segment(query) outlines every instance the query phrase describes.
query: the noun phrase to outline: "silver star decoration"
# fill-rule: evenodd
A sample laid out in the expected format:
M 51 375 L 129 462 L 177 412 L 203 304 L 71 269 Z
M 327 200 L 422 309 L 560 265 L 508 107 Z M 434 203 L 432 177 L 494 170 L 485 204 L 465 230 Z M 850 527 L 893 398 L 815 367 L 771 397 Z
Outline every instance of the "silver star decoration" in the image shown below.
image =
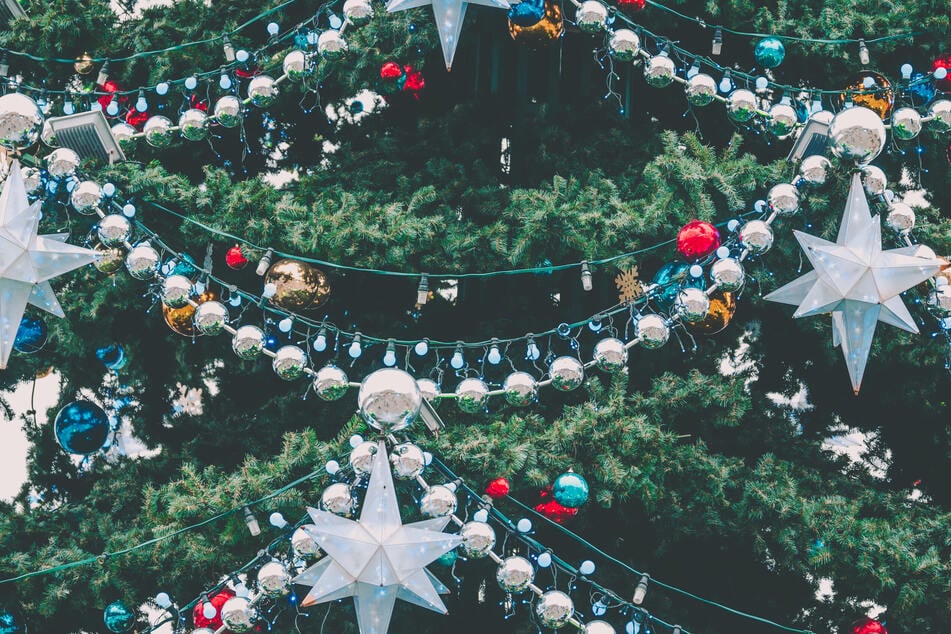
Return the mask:
M 509 9 L 511 4 L 506 0 L 472 0 L 468 3 L 461 0 L 390 0 L 386 6 L 387 12 L 393 12 L 426 6 L 431 4 L 440 38 L 442 49 L 447 70 L 451 70 L 452 65 L 468 4 L 478 4 L 494 8 Z
M 322 510 L 307 508 L 315 527 L 304 527 L 327 556 L 294 579 L 294 583 L 312 587 L 301 603 L 303 607 L 353 596 L 361 634 L 386 634 L 395 603 L 399 599 L 445 614 L 447 610 L 439 596 L 449 590 L 424 567 L 462 542 L 460 536 L 442 532 L 450 518 L 443 517 L 402 525 L 385 446 L 381 441 L 375 456 L 370 480 L 358 522 Z
M 939 271 L 942 263 L 919 245 L 887 250 L 882 249 L 881 223 L 879 216 L 872 217 L 860 178 L 857 172 L 853 179 L 835 243 L 797 231 L 795 235 L 814 270 L 764 297 L 768 300 L 798 306 L 793 318 L 824 314 L 832 314 L 833 346 L 841 346 L 854 392 L 858 395 L 878 320 L 916 334 L 919 330 L 899 294 L 930 278 Z
M 69 234 L 36 235 L 41 215 L 41 201 L 29 204 L 19 164 L 14 162 L 0 196 L 0 370 L 6 367 L 21 320 L 28 303 L 60 317 L 65 316 L 48 280 L 94 261 L 99 257 L 96 251 L 64 243 Z

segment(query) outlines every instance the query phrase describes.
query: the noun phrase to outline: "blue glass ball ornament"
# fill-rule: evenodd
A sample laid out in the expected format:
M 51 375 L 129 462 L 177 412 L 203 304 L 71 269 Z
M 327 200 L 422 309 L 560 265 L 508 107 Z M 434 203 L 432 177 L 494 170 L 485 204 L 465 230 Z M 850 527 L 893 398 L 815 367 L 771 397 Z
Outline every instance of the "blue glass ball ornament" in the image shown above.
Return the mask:
M 266 337 L 265 336 L 264 347 L 268 350 L 275 352 L 280 346 L 279 338 L 272 333 L 268 333 Z
M 123 347 L 119 344 L 114 343 L 97 349 L 96 356 L 105 366 L 108 370 L 115 371 L 122 369 L 125 365 L 127 360 Z
M 508 17 L 512 24 L 522 27 L 531 27 L 541 21 L 545 14 L 545 0 L 523 0 L 522 2 L 512 5 L 508 12 Z
M 103 621 L 108 631 L 117 634 L 121 634 L 128 631 L 134 626 L 136 619 L 136 614 L 130 608 L 120 601 L 115 601 L 107 606 L 103 613 Z
M 198 272 L 194 260 L 189 254 L 183 254 L 181 259 L 173 266 L 170 275 L 181 275 L 187 277 L 194 277 Z
M 934 97 L 936 93 L 936 88 L 931 74 L 926 75 L 920 72 L 914 74 L 911 80 L 910 85 L 902 89 L 905 96 L 909 98 L 913 106 L 922 106 L 930 102 Z
M 25 634 L 27 630 L 22 621 L 13 613 L 5 608 L 0 607 L 0 634 Z
M 348 106 L 348 110 L 352 115 L 361 114 L 364 110 L 364 105 L 362 101 L 358 99 L 354 99 Z
M 589 494 L 589 486 L 585 479 L 579 474 L 569 471 L 558 476 L 553 484 L 552 491 L 553 496 L 557 502 L 566 507 L 571 508 L 578 508 L 587 501 Z
M 654 303 L 659 310 L 665 312 L 670 310 L 681 288 L 688 287 L 703 287 L 703 278 L 692 278 L 689 274 L 690 264 L 683 262 L 675 261 L 666 264 L 658 270 L 653 279 L 653 283 L 658 287 L 654 292 L 653 299 Z
M 41 319 L 34 319 L 24 316 L 21 321 L 13 343 L 13 348 L 20 353 L 31 354 L 40 351 L 47 341 L 48 331 L 45 321 Z
M 759 41 L 756 45 L 754 51 L 754 56 L 758 64 L 762 67 L 771 69 L 777 67 L 783 62 L 785 54 L 784 44 L 778 38 L 772 37 L 768 37 Z
M 458 556 L 457 552 L 454 548 L 453 550 L 448 551 L 436 559 L 436 563 L 445 567 L 451 567 L 456 561 Z
M 110 427 L 107 414 L 99 405 L 85 400 L 79 400 L 71 403 L 62 408 L 56 416 L 54 423 L 54 433 L 57 441 L 66 452 L 77 455 L 87 455 L 102 449 L 107 439 Z

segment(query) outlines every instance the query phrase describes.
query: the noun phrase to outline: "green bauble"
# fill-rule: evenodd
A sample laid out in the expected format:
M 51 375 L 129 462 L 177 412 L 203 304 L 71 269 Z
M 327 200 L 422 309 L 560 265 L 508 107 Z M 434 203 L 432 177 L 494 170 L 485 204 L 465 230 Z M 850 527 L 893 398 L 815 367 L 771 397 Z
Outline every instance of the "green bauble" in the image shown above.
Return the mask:
M 136 621 L 136 613 L 127 606 L 121 601 L 115 601 L 107 606 L 103 613 L 103 620 L 107 630 L 114 633 L 119 634 L 129 631 L 134 625 Z
M 756 45 L 754 51 L 754 55 L 757 62 L 762 67 L 771 69 L 779 66 L 784 61 L 785 51 L 783 43 L 778 38 L 768 37 L 759 41 Z
M 553 495 L 556 501 L 562 505 L 569 508 L 578 508 L 587 501 L 589 493 L 589 486 L 585 479 L 579 474 L 569 471 L 558 476 L 553 485 Z

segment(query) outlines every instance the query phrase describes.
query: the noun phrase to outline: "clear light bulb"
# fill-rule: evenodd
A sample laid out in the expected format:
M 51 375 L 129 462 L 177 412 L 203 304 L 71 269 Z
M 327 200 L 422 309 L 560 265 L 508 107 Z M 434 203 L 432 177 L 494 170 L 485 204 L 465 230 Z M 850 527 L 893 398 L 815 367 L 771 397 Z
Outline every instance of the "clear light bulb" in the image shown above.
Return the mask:
M 198 82 L 196 76 L 191 76 L 185 79 L 184 85 L 187 90 L 194 90 L 197 86 Z
M 757 78 L 755 82 L 755 86 L 757 90 L 765 90 L 768 86 L 768 79 L 762 76 Z
M 280 512 L 272 512 L 269 517 L 269 523 L 273 526 L 280 529 L 286 527 L 288 524 L 287 520 L 284 517 Z
M 228 302 L 232 307 L 236 307 L 240 306 L 241 302 L 241 297 L 238 293 L 233 293 L 229 298 Z
M 450 364 L 452 368 L 457 370 L 462 368 L 465 364 L 465 362 L 461 348 L 457 348 L 454 353 L 450 361 Z
M 364 438 L 358 434 L 353 434 L 349 439 L 349 443 L 351 447 L 355 449 L 357 447 L 364 442 Z
M 148 107 L 148 103 L 146 98 L 144 92 L 140 92 L 135 105 L 135 108 L 139 113 L 147 111 Z
M 236 52 L 236 60 L 240 63 L 245 63 L 249 60 L 250 54 L 245 50 L 241 49 Z
M 106 111 L 108 115 L 112 116 L 116 116 L 119 111 L 119 105 L 115 100 L 111 100 L 107 106 Z
M 542 568 L 546 568 L 550 566 L 552 562 L 551 554 L 547 552 L 543 552 L 538 555 L 537 562 L 538 566 Z
M 214 619 L 217 614 L 217 609 L 210 601 L 204 603 L 202 610 L 203 616 L 207 619 Z
M 131 218 L 135 216 L 136 210 L 135 205 L 128 203 L 123 206 L 122 211 L 126 217 Z
M 71 100 L 65 100 L 63 107 L 64 114 L 70 115 L 75 113 L 75 107 Z
M 269 22 L 266 27 L 267 33 L 272 36 L 274 36 L 278 34 L 280 30 L 279 24 L 275 22 Z
M 592 575 L 595 571 L 596 567 L 593 561 L 589 560 L 584 560 L 579 567 L 579 572 L 584 575 Z
M 357 335 L 349 347 L 348 352 L 349 356 L 354 359 L 359 358 L 362 354 L 362 347 L 359 335 Z
M 193 289 L 196 294 L 200 295 L 205 292 L 206 286 L 204 282 L 200 281 L 196 281 L 193 286 Z
M 229 75 L 225 73 L 222 73 L 219 80 L 219 85 L 222 90 L 228 90 L 232 87 L 233 83 Z
M 429 350 L 429 345 L 427 340 L 421 340 L 415 344 L 414 349 L 415 354 L 419 356 L 423 356 L 427 354 Z
M 318 333 L 312 345 L 315 351 L 322 352 L 326 350 L 327 346 L 327 342 L 326 329 L 321 329 Z
M 935 69 L 933 73 L 934 78 L 939 80 L 943 80 L 947 77 L 948 73 L 947 69 L 942 67 L 938 67 L 940 68 Z
M 169 90 L 169 84 L 166 82 L 161 82 L 156 85 L 155 89 L 157 94 L 161 96 L 166 95 Z
M 290 332 L 293 326 L 293 320 L 290 318 L 283 318 L 278 324 L 278 329 L 282 332 L 286 333 Z
M 725 76 L 720 80 L 719 87 L 720 92 L 724 93 L 728 93 L 732 90 L 733 86 L 732 80 L 729 77 Z
M 392 342 L 388 343 L 386 351 L 383 358 L 383 364 L 388 367 L 393 367 L 396 363 L 397 359 L 395 351 L 395 346 Z
M 526 354 L 526 359 L 533 361 L 540 359 L 540 350 L 534 340 L 529 340 L 527 347 Z
M 487 361 L 493 365 L 497 365 L 501 362 L 502 356 L 498 346 L 493 344 L 487 356 Z
M 154 601 L 157 606 L 164 609 L 165 608 L 171 607 L 172 603 L 170 596 L 164 592 L 159 592 L 155 597 Z
M 519 532 L 524 533 L 529 533 L 532 529 L 532 524 L 530 520 L 526 518 L 521 518 L 518 522 L 516 527 Z
M 478 509 L 473 515 L 473 520 L 479 522 L 486 522 L 488 519 L 488 511 L 484 509 Z
M 901 64 L 900 71 L 903 80 L 910 80 L 913 70 L 912 64 L 907 63 Z
M 106 197 L 110 197 L 114 196 L 116 192 L 116 186 L 112 183 L 105 183 L 102 187 L 102 194 Z
M 336 474 L 340 469 L 339 463 L 335 460 L 330 460 L 326 463 L 325 468 L 326 472 L 330 475 Z

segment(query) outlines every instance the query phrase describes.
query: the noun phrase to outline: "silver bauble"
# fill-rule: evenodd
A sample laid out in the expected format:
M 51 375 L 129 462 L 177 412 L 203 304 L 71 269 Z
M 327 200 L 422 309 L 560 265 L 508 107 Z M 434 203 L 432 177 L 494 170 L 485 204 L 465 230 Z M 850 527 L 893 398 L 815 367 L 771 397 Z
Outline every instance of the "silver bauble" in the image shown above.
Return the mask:
M 858 165 L 865 165 L 874 159 L 882 150 L 886 141 L 886 131 L 883 122 L 875 112 L 867 108 L 859 106 L 854 106 L 841 111 L 835 115 L 829 129 L 830 149 L 840 159 L 851 161 Z
M 886 226 L 893 231 L 900 234 L 904 234 L 909 232 L 915 227 L 916 218 L 914 210 L 906 203 L 899 201 L 894 201 L 888 208 L 888 213 L 885 220 Z
M 102 244 L 109 247 L 113 247 L 121 245 L 127 242 L 132 232 L 132 227 L 130 221 L 124 216 L 120 214 L 109 214 L 100 219 L 97 230 L 97 234 Z
M 576 14 L 576 25 L 583 31 L 590 33 L 597 33 L 604 30 L 607 26 L 608 16 L 608 11 L 606 6 L 597 0 L 587 0 L 578 7 Z
M 42 183 L 42 174 L 39 169 L 31 167 L 23 167 L 21 170 L 21 175 L 23 179 L 24 187 L 27 194 L 31 194 L 37 191 Z
M 826 157 L 819 155 L 811 155 L 803 159 L 799 167 L 799 174 L 808 185 L 819 186 L 824 184 L 828 178 L 828 174 L 831 169 L 831 163 Z
M 191 631 L 189 634 L 215 634 L 215 631 L 209 628 L 199 628 Z
M 434 485 L 427 490 L 422 497 L 419 504 L 421 513 L 429 518 L 444 517 L 453 514 L 457 507 L 457 498 L 454 492 L 444 485 Z
M 608 337 L 602 339 L 596 343 L 593 354 L 593 358 L 597 367 L 602 370 L 608 372 L 618 372 L 626 368 L 628 359 L 628 350 L 624 342 L 614 337 Z
M 390 454 L 390 460 L 394 476 L 399 479 L 414 479 L 422 473 L 425 467 L 425 456 L 423 451 L 417 446 L 411 443 L 402 443 L 394 446 Z
M 525 406 L 534 402 L 537 397 L 537 382 L 531 374 L 523 371 L 517 371 L 508 375 L 505 379 L 502 387 L 505 399 L 510 404 L 516 406 Z
M 300 347 L 292 345 L 285 345 L 278 349 L 273 359 L 272 366 L 275 373 L 281 378 L 288 381 L 297 379 L 302 376 L 307 365 L 307 355 Z
M 431 406 L 436 407 L 440 402 L 442 400 L 437 398 L 440 393 L 439 385 L 434 380 L 427 378 L 422 378 L 417 380 L 417 385 L 423 398 L 429 402 Z
M 782 103 L 777 103 L 772 106 L 769 111 L 768 125 L 769 129 L 773 134 L 781 139 L 785 138 L 795 130 L 798 119 L 795 109 L 790 105 Z
M 368 474 L 372 471 L 374 458 L 378 448 L 376 443 L 369 441 L 364 441 L 351 450 L 349 457 L 349 463 L 357 475 L 361 475 Z
M 496 579 L 500 587 L 504 592 L 511 593 L 518 593 L 526 590 L 533 581 L 535 572 L 534 568 L 530 561 L 520 556 L 512 556 L 505 559 L 500 563 L 496 573 Z
M 799 192 L 797 188 L 790 184 L 779 184 L 772 187 L 767 194 L 767 201 L 771 208 L 780 215 L 788 215 L 796 213 L 799 208 Z
M 326 487 L 321 496 L 321 508 L 326 511 L 337 515 L 346 517 L 352 514 L 354 507 L 354 502 L 351 488 L 348 484 L 341 482 L 335 482 Z
M 194 316 L 194 325 L 201 334 L 212 336 L 219 334 L 227 323 L 229 318 L 228 309 L 221 302 L 214 300 L 209 300 L 201 303 L 197 306 Z
M 360 413 L 364 420 L 373 428 L 388 433 L 405 429 L 418 416 L 422 403 L 422 397 L 417 382 L 409 373 L 397 368 L 384 368 L 375 371 L 367 376 L 360 385 L 357 401 Z
M 159 267 L 161 258 L 156 250 L 150 245 L 146 243 L 133 247 L 126 256 L 125 264 L 130 275 L 136 279 L 145 280 L 152 278 L 155 274 Z
M 214 106 L 213 115 L 216 121 L 222 126 L 226 128 L 233 128 L 239 125 L 241 121 L 242 104 L 238 97 L 231 95 L 227 95 L 220 98 Z
M 703 73 L 698 73 L 688 79 L 685 88 L 686 97 L 689 103 L 695 106 L 705 106 L 709 104 L 714 100 L 717 90 L 717 86 L 715 81 L 710 75 Z
M 248 97 L 253 105 L 259 107 L 264 108 L 273 104 L 277 95 L 277 88 L 273 78 L 267 75 L 256 75 L 249 83 L 248 88 Z
M 222 606 L 220 615 L 225 628 L 236 633 L 241 633 L 249 631 L 253 628 L 256 617 L 256 613 L 249 600 L 243 597 L 232 597 Z
M 96 249 L 99 258 L 93 263 L 97 270 L 108 275 L 112 275 L 122 268 L 126 255 L 126 251 L 121 248 L 106 248 L 99 245 Z
M 602 620 L 594 620 L 585 624 L 583 634 L 616 634 L 616 631 L 612 625 Z
M 697 323 L 703 320 L 709 312 L 710 304 L 709 297 L 703 289 L 692 287 L 687 287 L 681 289 L 678 293 L 673 306 L 673 310 L 676 315 L 685 322 L 689 324 Z
M 711 267 L 710 274 L 711 279 L 718 287 L 722 291 L 732 292 L 740 290 L 743 286 L 745 282 L 745 273 L 742 263 L 737 259 L 728 257 L 717 260 Z
M 113 137 L 123 150 L 130 150 L 134 145 L 136 138 L 137 131 L 134 127 L 127 123 L 118 123 L 112 126 L 111 131 Z
M 162 148 L 169 146 L 172 142 L 174 138 L 171 130 L 172 126 L 172 122 L 166 117 L 160 115 L 156 115 L 149 118 L 142 129 L 147 143 L 153 147 Z
M 52 126 L 48 120 L 43 123 L 40 135 L 40 139 L 45 146 L 52 148 L 57 147 L 56 138 Z
M 70 196 L 70 201 L 75 210 L 80 213 L 86 215 L 90 215 L 95 213 L 102 199 L 102 189 L 98 183 L 86 180 L 81 182 L 74 187 Z
M 752 91 L 745 89 L 738 89 L 729 94 L 727 101 L 727 113 L 729 118 L 735 122 L 742 123 L 746 122 L 753 118 L 758 110 L 758 100 L 756 96 Z
M 866 193 L 872 196 L 882 196 L 887 188 L 887 178 L 883 170 L 875 166 L 868 165 L 862 168 L 862 180 Z
M 193 291 L 193 284 L 190 279 L 182 275 L 170 275 L 163 280 L 162 295 L 162 302 L 167 306 L 174 309 L 181 308 L 188 304 Z
M 744 224 L 739 231 L 739 239 L 742 246 L 752 254 L 757 255 L 765 253 L 772 247 L 774 240 L 774 234 L 769 224 L 761 220 L 752 220 Z
M 188 140 L 197 141 L 205 139 L 208 134 L 208 118 L 206 112 L 199 109 L 193 108 L 185 111 L 179 118 L 178 125 L 181 135 Z
M 551 629 L 558 629 L 565 625 L 574 614 L 574 607 L 572 599 L 565 593 L 557 590 L 549 590 L 538 597 L 535 607 L 535 612 L 540 624 Z
M 245 325 L 238 328 L 232 339 L 232 349 L 239 358 L 246 360 L 251 360 L 256 358 L 264 351 L 265 336 L 261 328 L 253 325 Z
M 374 13 L 373 8 L 369 0 L 346 0 L 343 5 L 342 11 L 349 22 L 355 26 L 362 26 L 369 22 L 372 18 Z
M 644 73 L 646 82 L 652 87 L 661 88 L 669 86 L 673 81 L 676 74 L 676 66 L 672 59 L 665 55 L 660 54 L 652 57 L 647 60 L 644 65 Z
M 321 33 L 318 38 L 317 49 L 321 56 L 327 59 L 332 60 L 340 59 L 347 53 L 348 45 L 340 32 L 333 30 L 328 30 Z
M 909 140 L 917 137 L 922 128 L 921 114 L 913 108 L 909 107 L 904 107 L 896 110 L 892 113 L 891 129 L 893 136 L 900 140 Z
M 615 59 L 621 62 L 630 62 L 637 58 L 640 47 L 640 40 L 637 34 L 630 29 L 622 28 L 613 31 L 608 40 L 608 46 L 611 53 Z
M 933 124 L 937 126 L 939 130 L 944 132 L 951 131 L 951 100 L 941 99 L 933 102 L 929 108 L 929 116 Z
M 320 553 L 320 549 L 316 541 L 312 538 L 307 529 L 310 528 L 316 529 L 316 526 L 312 524 L 305 524 L 295 530 L 291 537 L 291 542 L 292 548 L 296 556 L 305 559 L 315 558 Z
M 470 413 L 477 413 L 483 409 L 488 399 L 488 394 L 489 390 L 484 381 L 477 378 L 466 378 L 461 381 L 456 388 L 455 393 L 458 406 L 463 412 Z
M 0 97 L 0 147 L 14 151 L 24 149 L 34 144 L 39 137 L 44 121 L 43 114 L 33 99 L 20 93 L 9 93 Z
M 344 370 L 332 364 L 328 364 L 318 370 L 314 377 L 313 384 L 314 390 L 318 397 L 325 401 L 335 401 L 345 395 L 349 388 L 349 380 L 347 375 Z
M 291 81 L 301 81 L 306 74 L 307 66 L 307 60 L 306 55 L 303 51 L 297 50 L 292 50 L 284 57 L 283 64 L 283 72 Z
M 552 382 L 552 386 L 561 391 L 570 391 L 575 389 L 583 383 L 584 377 L 584 366 L 577 358 L 570 356 L 562 356 L 553 360 L 549 367 L 549 374 Z
M 642 316 L 635 324 L 635 334 L 641 346 L 648 349 L 654 349 L 662 347 L 668 340 L 670 333 L 670 329 L 665 319 L 659 315 L 653 314 Z
M 459 535 L 463 540 L 460 545 L 460 549 L 465 556 L 475 559 L 483 558 L 487 556 L 494 546 L 496 541 L 496 537 L 494 529 L 486 522 L 471 521 L 464 524 L 460 530 Z
M 810 114 L 809 119 L 828 125 L 833 121 L 834 115 L 831 111 L 825 110 L 820 110 Z
M 927 301 L 929 310 L 938 317 L 943 318 L 951 317 L 951 284 L 945 284 L 933 290 L 929 296 Z
M 67 148 L 58 148 L 49 154 L 46 159 L 47 171 L 52 178 L 57 179 L 64 178 L 74 175 L 80 163 L 80 158 L 74 150 Z
M 283 596 L 287 591 L 291 578 L 285 566 L 279 562 L 275 561 L 271 561 L 266 563 L 259 569 L 257 577 L 258 587 L 263 594 L 269 597 L 275 598 Z

